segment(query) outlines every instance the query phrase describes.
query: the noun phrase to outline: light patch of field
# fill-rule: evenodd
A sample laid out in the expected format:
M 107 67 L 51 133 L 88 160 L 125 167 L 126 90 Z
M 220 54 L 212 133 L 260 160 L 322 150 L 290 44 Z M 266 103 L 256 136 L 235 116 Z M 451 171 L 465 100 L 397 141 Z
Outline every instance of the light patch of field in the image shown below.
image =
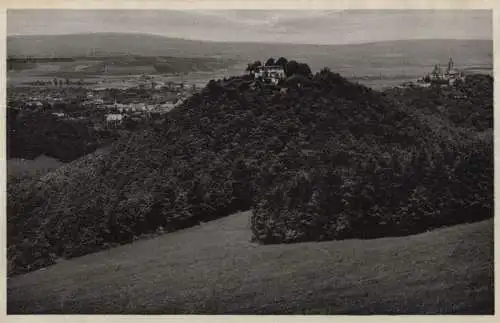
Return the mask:
M 84 70 L 89 67 L 91 66 L 89 65 L 80 65 L 82 64 L 74 66 L 73 71 L 77 72 L 80 71 Z
M 423 314 L 448 313 L 492 314 L 494 307 L 493 278 L 493 220 L 456 226 L 407 237 L 263 246 L 249 242 L 251 234 L 248 226 L 250 212 L 244 212 L 187 229 L 60 263 L 43 270 L 8 279 L 8 314 L 52 313 L 107 314 L 175 314 L 181 313 L 276 314 L 306 313 L 311 314 Z
M 142 73 L 149 74 L 158 74 L 152 65 L 147 65 L 139 66 L 141 65 L 131 66 L 122 66 L 108 65 L 107 70 L 109 74 L 117 75 L 138 74 Z
M 8 177 L 30 176 L 41 175 L 45 174 L 59 167 L 64 164 L 60 161 L 54 158 L 42 155 L 33 160 L 18 158 L 14 158 L 7 160 L 7 169 Z
M 35 71 L 40 73 L 47 72 L 56 72 L 60 70 L 61 68 L 61 66 L 60 65 L 52 64 L 37 64 Z

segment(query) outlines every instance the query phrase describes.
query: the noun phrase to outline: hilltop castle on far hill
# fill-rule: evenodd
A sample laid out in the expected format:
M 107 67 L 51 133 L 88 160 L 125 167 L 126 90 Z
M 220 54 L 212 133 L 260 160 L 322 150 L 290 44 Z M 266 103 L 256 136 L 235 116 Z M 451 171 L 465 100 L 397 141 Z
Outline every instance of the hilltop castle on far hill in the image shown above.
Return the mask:
M 447 70 L 443 73 L 441 68 L 439 64 L 436 64 L 432 72 L 426 76 L 417 80 L 416 84 L 419 86 L 426 87 L 430 86 L 433 84 L 445 86 L 447 85 L 452 86 L 458 81 L 464 81 L 465 77 L 463 73 L 455 68 L 453 59 L 451 58 L 449 59 Z

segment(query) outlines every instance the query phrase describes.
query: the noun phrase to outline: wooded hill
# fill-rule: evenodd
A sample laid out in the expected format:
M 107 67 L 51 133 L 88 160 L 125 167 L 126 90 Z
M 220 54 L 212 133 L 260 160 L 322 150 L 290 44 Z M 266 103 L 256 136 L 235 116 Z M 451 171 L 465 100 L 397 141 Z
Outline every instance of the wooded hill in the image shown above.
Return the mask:
M 10 274 L 26 272 L 51 264 L 59 258 L 75 257 L 115 245 L 128 243 L 144 234 L 173 231 L 234 213 L 239 210 L 254 209 L 251 224 L 254 240 L 263 243 L 287 243 L 304 241 L 378 237 L 416 233 L 442 226 L 485 219 L 493 216 L 493 79 L 487 76 L 468 76 L 466 82 L 453 89 L 396 89 L 381 93 L 350 81 L 326 69 L 301 81 L 301 87 L 289 83 L 286 94 L 271 86 L 254 86 L 244 77 L 210 82 L 205 89 L 168 114 L 162 126 L 135 133 L 106 149 L 84 157 L 44 176 L 38 182 L 8 187 L 8 253 Z

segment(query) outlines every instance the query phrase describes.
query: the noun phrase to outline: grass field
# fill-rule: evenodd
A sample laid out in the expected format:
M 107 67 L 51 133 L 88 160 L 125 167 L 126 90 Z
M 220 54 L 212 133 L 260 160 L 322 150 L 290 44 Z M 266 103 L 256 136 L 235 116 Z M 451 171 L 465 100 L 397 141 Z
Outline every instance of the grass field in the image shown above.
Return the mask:
M 493 314 L 494 304 L 493 279 L 493 220 L 461 225 L 409 237 L 261 246 L 250 242 L 249 212 L 243 212 L 195 227 L 63 262 L 45 269 L 9 279 L 7 292 L 8 314 L 48 313 L 87 314 L 124 314 L 128 313 L 167 314 L 183 313 L 268 314 L 404 314 L 435 314 L 440 313 Z
M 115 55 L 123 51 L 123 44 L 127 44 L 127 52 L 148 56 L 175 56 L 174 60 L 181 60 L 186 57 L 216 57 L 228 59 L 232 62 L 219 67 L 213 66 L 213 75 L 202 81 L 203 85 L 211 79 L 216 79 L 222 76 L 232 76 L 233 73 L 224 70 L 225 67 L 237 70 L 237 74 L 241 74 L 249 62 L 256 59 L 265 60 L 270 57 L 277 58 L 281 56 L 308 63 L 314 72 L 327 67 L 349 79 L 377 89 L 412 81 L 431 72 L 435 64 L 446 64 L 452 56 L 458 68 L 472 72 L 490 73 L 493 69 L 492 42 L 488 40 L 417 40 L 327 46 L 259 43 L 231 43 L 199 42 L 148 35 L 137 35 L 105 33 L 59 36 L 8 37 L 8 55 L 17 56 L 31 55 L 41 57 L 55 53 L 61 57 L 84 56 L 90 48 L 100 47 L 109 55 Z M 51 63 L 41 63 L 29 69 L 8 72 L 8 83 L 13 85 L 36 80 L 50 80 L 54 77 L 85 78 L 103 76 L 99 68 L 89 69 L 89 73 L 73 72 L 75 65 L 101 65 L 99 61 L 83 61 L 72 63 L 65 62 Z M 107 76 L 145 73 L 156 74 L 151 64 L 141 65 L 137 63 L 110 67 Z

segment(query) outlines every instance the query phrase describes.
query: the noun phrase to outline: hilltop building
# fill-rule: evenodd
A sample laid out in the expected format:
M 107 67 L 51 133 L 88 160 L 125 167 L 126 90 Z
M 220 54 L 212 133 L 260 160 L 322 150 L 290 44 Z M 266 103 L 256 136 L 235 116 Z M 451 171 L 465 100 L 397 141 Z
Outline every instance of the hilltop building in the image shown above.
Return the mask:
M 417 80 L 417 85 L 427 87 L 433 84 L 438 85 L 446 86 L 446 85 L 450 86 L 454 85 L 458 81 L 464 81 L 465 77 L 463 73 L 455 68 L 454 62 L 452 58 L 450 58 L 447 69 L 444 73 L 439 64 L 436 64 L 432 72 L 425 77 L 421 78 Z
M 273 84 L 278 84 L 280 80 L 284 79 L 286 76 L 284 69 L 282 66 L 260 66 L 256 68 L 256 70 L 251 72 L 252 75 L 256 78 L 260 78 L 265 81 L 269 82 Z
M 450 85 L 452 85 L 457 81 L 461 81 L 465 80 L 465 77 L 462 72 L 458 71 L 455 67 L 452 58 L 450 58 L 447 69 L 444 76 L 449 81 Z

